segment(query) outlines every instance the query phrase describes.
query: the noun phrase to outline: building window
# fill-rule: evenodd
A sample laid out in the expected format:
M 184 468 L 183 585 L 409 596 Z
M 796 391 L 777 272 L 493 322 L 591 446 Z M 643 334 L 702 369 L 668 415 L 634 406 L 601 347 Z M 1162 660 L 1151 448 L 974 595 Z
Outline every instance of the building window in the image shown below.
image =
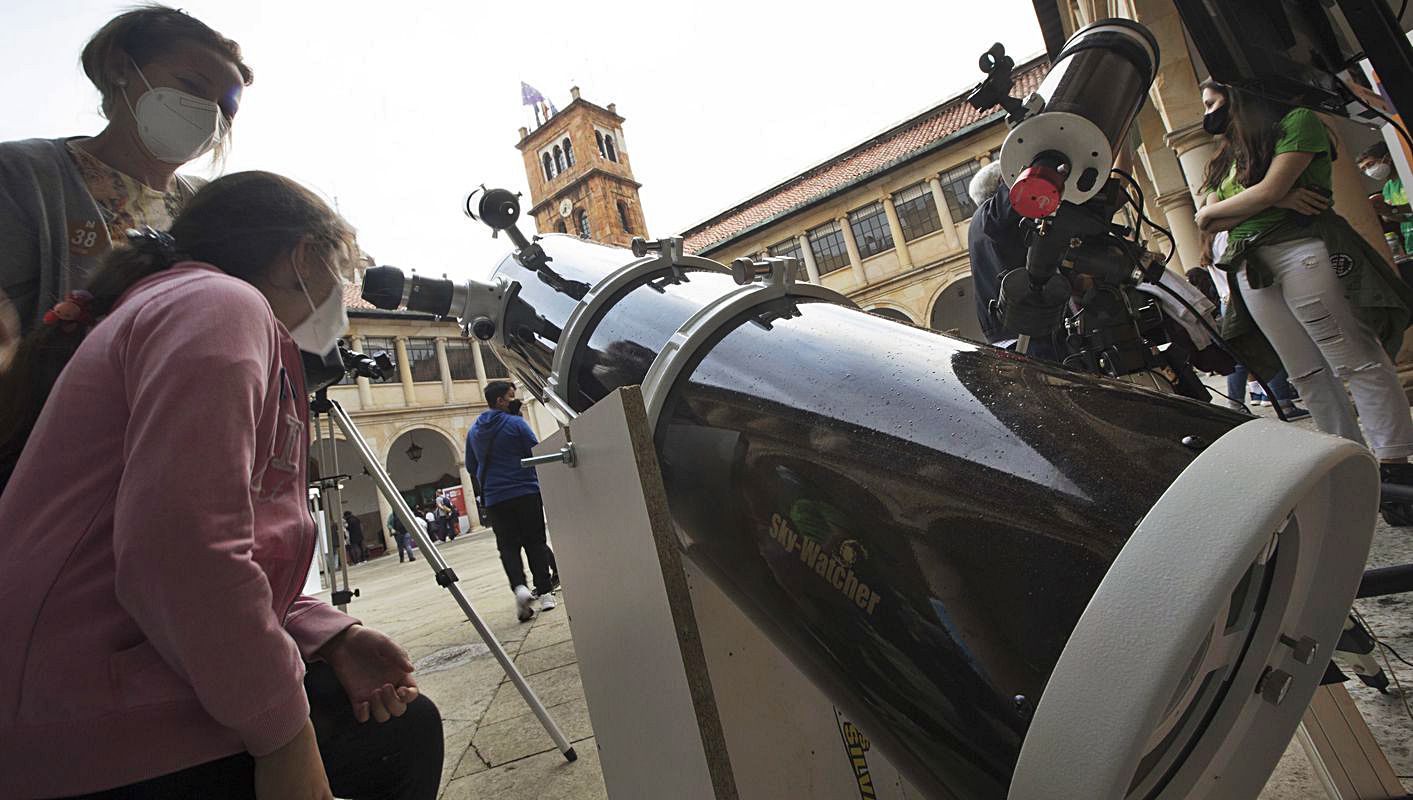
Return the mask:
M 604 141 L 607 157 L 611 161 L 617 163 L 618 161 L 618 157 L 613 136 L 609 135 L 604 135 Z
M 769 256 L 794 258 L 796 262 L 794 276 L 797 281 L 808 281 L 808 273 L 804 260 L 798 237 L 791 238 L 768 247 Z
M 876 201 L 849 214 L 849 220 L 861 258 L 866 258 L 892 248 L 894 245 L 883 202 Z
M 602 132 L 596 129 L 595 132 L 596 141 L 600 157 L 606 158 L 607 154 L 605 146 L 604 136 Z
M 452 380 L 475 380 L 477 376 L 475 371 L 474 360 L 470 342 L 465 339 L 449 339 L 446 344 L 446 353 Z
M 567 233 L 567 228 L 565 223 L 562 218 L 561 220 L 557 221 L 555 227 L 556 231 L 560 233 Z
M 842 231 L 835 220 L 810 231 L 807 236 L 810 247 L 815 259 L 816 265 L 821 275 L 834 271 L 849 265 L 849 258 Z
M 552 160 L 549 153 L 544 153 L 542 156 L 542 160 L 545 177 L 547 181 L 552 180 L 555 175 Z
M 556 173 L 562 173 L 565 168 L 563 152 L 559 145 L 555 145 L 553 149 L 553 159 L 555 166 Z
M 623 231 L 629 233 L 633 233 L 630 221 L 630 217 L 627 205 L 624 201 L 618 201 L 617 206 Z
M 972 161 L 946 171 L 939 176 L 939 181 L 953 221 L 960 222 L 970 218 L 976 210 L 976 205 L 969 196 L 968 189 L 971 179 L 982 165 L 977 162 Z
M 940 229 L 941 223 L 937 212 L 935 199 L 927 183 L 920 183 L 893 194 L 893 200 L 905 241 L 910 241 Z
M 584 210 L 577 211 L 577 222 L 580 237 L 586 239 L 591 238 L 591 231 L 587 214 Z
M 413 382 L 439 382 L 441 379 L 436 356 L 435 340 L 430 338 L 408 338 L 406 348 Z
M 478 342 L 481 352 L 487 380 L 507 379 L 510 377 L 508 370 L 487 344 Z
M 562 140 L 561 144 L 564 152 L 567 167 L 572 168 L 574 165 L 574 158 L 572 146 L 570 139 L 567 137 Z

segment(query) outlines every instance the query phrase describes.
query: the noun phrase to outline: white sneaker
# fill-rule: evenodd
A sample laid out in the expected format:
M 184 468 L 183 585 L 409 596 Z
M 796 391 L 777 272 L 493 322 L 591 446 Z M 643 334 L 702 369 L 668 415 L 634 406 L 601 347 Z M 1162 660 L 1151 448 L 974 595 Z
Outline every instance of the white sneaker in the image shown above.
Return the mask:
M 523 585 L 519 585 L 514 588 L 514 592 L 516 599 L 518 620 L 522 622 L 530 620 L 534 614 L 531 604 L 533 597 L 529 589 Z
M 545 612 L 551 610 L 557 607 L 557 603 L 552 593 L 547 593 L 540 596 L 539 601 L 539 612 Z

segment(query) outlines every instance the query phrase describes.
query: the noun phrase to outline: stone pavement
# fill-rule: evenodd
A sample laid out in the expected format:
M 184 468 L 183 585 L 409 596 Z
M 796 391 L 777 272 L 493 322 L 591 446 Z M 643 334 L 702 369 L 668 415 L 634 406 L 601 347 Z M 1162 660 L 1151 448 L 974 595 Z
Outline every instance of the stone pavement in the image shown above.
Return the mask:
M 417 665 L 416 680 L 439 707 L 445 722 L 446 750 L 442 798 L 448 800 L 595 800 L 606 797 L 564 605 L 523 624 L 516 621 L 511 594 L 505 585 L 491 533 L 484 530 L 443 545 L 440 550 L 459 575 L 462 590 L 485 619 L 576 749 L 578 762 L 566 763 L 447 591 L 437 586 L 424 559 L 401 565 L 390 555 L 351 568 L 349 581 L 363 594 L 350 605 L 349 612 L 400 641 Z M 1346 684 L 1397 772 L 1413 788 L 1413 726 L 1398 690 L 1384 696 L 1354 681 Z M 1358 606 L 1374 630 L 1405 657 L 1413 661 L 1413 595 L 1361 601 Z M 1300 749 L 1292 744 L 1260 800 L 1305 800 L 1324 797 Z M 1380 522 L 1370 566 L 1413 562 L 1413 529 L 1389 529 Z M 1388 657 L 1393 673 L 1406 686 L 1413 687 L 1413 669 Z
M 461 589 L 494 633 L 574 747 L 579 760 L 567 763 L 449 593 L 437 585 L 421 553 L 416 563 L 400 563 L 391 555 L 350 567 L 350 585 L 361 592 L 347 611 L 393 637 L 407 650 L 417 668 L 414 677 L 439 708 L 444 721 L 445 745 L 442 797 L 448 800 L 516 800 L 602 800 L 606 798 L 564 605 L 519 624 L 490 531 L 484 529 L 438 547 L 457 574 Z

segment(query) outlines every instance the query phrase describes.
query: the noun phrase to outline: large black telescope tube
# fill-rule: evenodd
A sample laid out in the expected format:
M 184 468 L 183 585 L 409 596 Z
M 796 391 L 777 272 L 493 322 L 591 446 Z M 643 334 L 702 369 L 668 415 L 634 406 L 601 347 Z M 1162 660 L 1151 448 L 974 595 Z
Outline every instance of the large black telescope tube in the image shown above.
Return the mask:
M 785 302 L 742 316 L 674 390 L 656 435 L 671 509 L 685 550 L 843 708 L 920 783 L 964 797 L 1003 797 L 1026 729 L 1026 708 L 1038 701 L 1050 670 L 1089 597 L 1136 523 L 1196 453 L 1180 443 L 1184 434 L 1215 440 L 1239 420 L 1219 410 L 1130 390 L 830 304 Z M 683 281 L 663 272 L 624 292 L 593 325 L 570 358 L 565 396 L 581 412 L 619 386 L 641 383 L 664 343 L 701 306 L 736 287 L 729 275 L 689 271 Z M 495 273 L 522 285 L 496 349 L 513 372 L 543 393 L 557 343 L 542 333 L 562 328 L 577 302 L 552 291 L 511 257 Z M 627 261 L 623 252 L 553 234 L 540 242 L 561 274 L 593 284 Z
M 930 797 L 974 799 L 1254 797 L 1280 757 L 1324 671 L 1363 569 L 1377 504 L 1377 470 L 1366 448 L 1028 359 L 869 315 L 819 287 L 790 285 L 780 264 L 736 264 L 737 278 L 716 262 L 681 255 L 676 239 L 648 258 L 560 234 L 539 241 L 548 262 L 506 257 L 488 283 L 467 283 L 461 316 L 495 317 L 492 345 L 510 369 L 567 422 L 621 385 L 643 384 L 676 531 L 685 553 Z M 410 293 L 391 270 L 376 275 L 383 301 Z
M 898 323 L 833 303 L 785 297 L 742 313 L 721 329 L 671 388 L 657 422 L 656 439 L 672 514 L 684 550 L 930 797 L 1005 798 L 1036 707 L 1087 606 L 1143 519 L 1203 449 L 1249 419 L 1222 409 L 1064 369 Z M 617 387 L 641 383 L 672 334 L 704 306 L 739 287 L 725 272 L 663 268 L 643 274 L 604 303 L 575 343 L 558 340 L 580 302 L 551 287 L 510 257 L 494 276 L 520 286 L 493 346 L 507 366 L 543 397 L 551 390 L 550 365 L 567 364 L 557 386 L 560 407 L 582 411 Z M 1135 798 L 1166 781 L 1201 734 L 1200 722 L 1219 707 L 1240 664 L 1233 660 L 1185 682 L 1165 713 L 1172 731 L 1143 748 Z M 560 276 L 593 285 L 636 259 L 628 252 L 552 234 L 540 242 Z M 1237 631 L 1254 631 L 1275 566 L 1270 558 L 1246 566 L 1242 581 L 1231 580 L 1221 613 Z

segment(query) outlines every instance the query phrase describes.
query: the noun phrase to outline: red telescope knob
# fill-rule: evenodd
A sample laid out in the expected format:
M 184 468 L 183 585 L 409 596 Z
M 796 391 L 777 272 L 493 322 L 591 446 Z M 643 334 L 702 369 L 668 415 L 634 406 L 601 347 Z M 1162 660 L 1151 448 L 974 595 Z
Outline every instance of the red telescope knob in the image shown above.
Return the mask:
M 1049 216 L 1055 212 L 1062 198 L 1065 179 L 1055 168 L 1042 164 L 1035 164 L 1022 171 L 1010 190 L 1010 200 L 1014 209 L 1023 216 L 1031 218 L 1041 218 Z

